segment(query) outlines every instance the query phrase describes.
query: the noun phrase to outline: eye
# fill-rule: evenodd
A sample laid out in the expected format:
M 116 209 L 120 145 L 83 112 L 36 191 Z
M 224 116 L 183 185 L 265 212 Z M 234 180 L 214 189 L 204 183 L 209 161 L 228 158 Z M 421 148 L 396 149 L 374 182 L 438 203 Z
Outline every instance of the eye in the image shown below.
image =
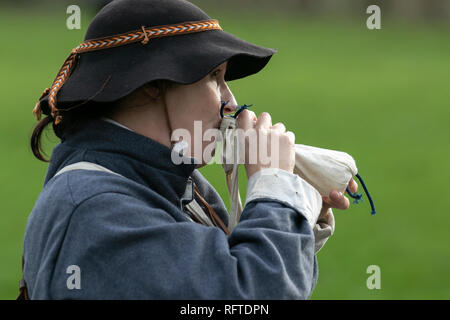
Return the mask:
M 211 73 L 211 76 L 216 77 L 220 74 L 221 70 L 222 69 L 218 69 L 214 71 Z

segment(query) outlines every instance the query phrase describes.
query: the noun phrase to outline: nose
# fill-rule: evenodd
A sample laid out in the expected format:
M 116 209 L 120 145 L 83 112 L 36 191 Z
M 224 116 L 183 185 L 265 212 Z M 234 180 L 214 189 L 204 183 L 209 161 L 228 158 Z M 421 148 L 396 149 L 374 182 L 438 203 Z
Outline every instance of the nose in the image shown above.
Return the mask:
M 237 104 L 230 104 L 229 101 L 220 101 L 222 102 L 221 109 L 221 116 L 224 115 L 229 114 L 235 112 L 237 108 Z
M 230 90 L 227 84 L 225 82 L 225 87 L 222 93 L 221 116 L 235 112 L 238 106 L 238 105 L 234 96 Z

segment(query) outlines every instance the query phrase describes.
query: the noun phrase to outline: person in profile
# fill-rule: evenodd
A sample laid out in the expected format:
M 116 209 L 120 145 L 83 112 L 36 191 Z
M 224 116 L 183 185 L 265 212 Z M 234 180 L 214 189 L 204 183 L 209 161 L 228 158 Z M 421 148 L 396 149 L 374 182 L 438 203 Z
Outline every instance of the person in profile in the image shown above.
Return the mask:
M 49 124 L 61 142 L 53 148 L 43 188 L 28 219 L 24 241 L 21 298 L 30 299 L 308 299 L 312 294 L 318 275 L 314 228 L 320 214 L 332 207 L 346 209 L 345 196 L 334 194 L 326 203 L 314 188 L 293 172 L 295 136 L 281 123 L 273 124 L 269 113 L 263 112 L 258 117 L 250 110 L 241 111 L 237 119 L 239 128 L 258 131 L 266 136 L 279 135 L 281 160 L 275 168 L 258 162 L 245 164 L 248 179 L 247 200 L 239 222 L 231 232 L 227 209 L 216 190 L 198 170 L 209 161 L 186 154 L 189 161 L 174 165 L 170 154 L 179 141 L 172 140 L 173 130 L 183 128 L 194 135 L 194 121 L 201 121 L 203 130 L 220 128 L 221 116 L 236 112 L 238 105 L 226 82 L 253 75 L 263 69 L 276 51 L 247 42 L 223 30 L 219 23 L 195 5 L 183 0 L 115 0 L 104 6 L 92 20 L 83 42 L 71 52 L 50 88 L 45 91 L 33 111 L 39 120 L 31 136 L 31 148 L 38 159 L 46 161 L 41 148 L 41 134 Z M 188 204 L 195 201 L 197 210 L 189 209 Z

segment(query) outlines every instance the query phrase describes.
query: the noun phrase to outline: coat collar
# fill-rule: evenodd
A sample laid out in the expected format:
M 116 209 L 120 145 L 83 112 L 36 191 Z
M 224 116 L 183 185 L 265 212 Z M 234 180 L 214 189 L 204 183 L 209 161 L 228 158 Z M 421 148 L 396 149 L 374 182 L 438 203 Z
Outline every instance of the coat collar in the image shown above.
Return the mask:
M 90 120 L 81 130 L 70 135 L 54 148 L 45 180 L 46 184 L 57 171 L 70 164 L 81 161 L 87 161 L 99 164 L 134 181 L 152 189 L 179 207 L 179 202 L 185 191 L 188 179 L 196 167 L 192 158 L 186 158 L 184 163 L 177 165 L 172 160 L 170 148 L 154 140 L 139 134 L 129 129 L 101 119 Z

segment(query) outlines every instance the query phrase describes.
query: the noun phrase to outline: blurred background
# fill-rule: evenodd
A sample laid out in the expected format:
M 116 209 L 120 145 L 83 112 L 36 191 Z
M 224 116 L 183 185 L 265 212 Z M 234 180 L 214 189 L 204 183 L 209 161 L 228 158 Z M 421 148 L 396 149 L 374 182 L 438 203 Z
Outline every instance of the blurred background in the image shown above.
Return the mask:
M 312 299 L 450 299 L 450 217 L 449 213 L 450 147 L 450 0 L 402 0 L 380 1 L 322 0 L 192 1 L 212 17 L 219 20 L 222 28 L 248 41 L 278 50 L 266 68 L 256 75 L 228 83 L 239 103 L 253 104 L 252 109 L 258 114 L 264 111 L 270 112 L 274 122 L 284 122 L 287 128 L 295 133 L 297 143 L 344 151 L 353 156 L 375 202 L 377 215 L 371 217 L 369 203 L 352 204 L 347 211 L 335 210 L 336 231 L 319 254 L 319 278 Z M 82 42 L 90 21 L 105 1 L 53 1 L 2 0 L 0 4 L 0 84 L 1 96 L 0 139 L 2 156 L 0 160 L 0 299 L 14 299 L 18 293 L 24 232 L 28 216 L 42 188 L 47 164 L 34 159 L 29 147 L 29 138 L 36 121 L 31 112 L 43 89 L 50 86 L 63 62 L 73 48 Z M 229 204 L 224 175 L 220 165 L 211 165 L 201 170 Z M 65 26 L 69 15 L 65 11 L 70 3 L 81 7 L 81 30 L 70 30 Z M 381 29 L 369 30 L 366 25 L 368 5 L 377 4 L 381 10 Z M 369 290 L 366 283 L 369 275 L 366 271 L 372 264 L 380 267 L 382 288 Z M 46 134 L 45 148 L 48 156 L 58 140 L 49 129 Z M 245 199 L 246 182 L 245 171 L 242 167 L 240 180 L 241 194 Z

